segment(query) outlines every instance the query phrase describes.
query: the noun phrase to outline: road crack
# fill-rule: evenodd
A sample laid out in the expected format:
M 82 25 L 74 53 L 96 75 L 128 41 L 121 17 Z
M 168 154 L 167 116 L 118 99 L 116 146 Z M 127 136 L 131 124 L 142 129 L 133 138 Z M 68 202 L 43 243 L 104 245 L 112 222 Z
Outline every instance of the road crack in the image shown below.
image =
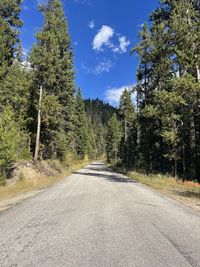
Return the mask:
M 175 241 L 168 235 L 161 230 L 157 225 L 153 223 L 154 224 L 152 224 L 157 231 L 166 239 L 171 243 L 171 244 L 178 252 L 186 261 L 188 263 L 193 267 L 200 267 L 199 263 L 191 256 L 191 252 L 187 251 L 186 251 Z

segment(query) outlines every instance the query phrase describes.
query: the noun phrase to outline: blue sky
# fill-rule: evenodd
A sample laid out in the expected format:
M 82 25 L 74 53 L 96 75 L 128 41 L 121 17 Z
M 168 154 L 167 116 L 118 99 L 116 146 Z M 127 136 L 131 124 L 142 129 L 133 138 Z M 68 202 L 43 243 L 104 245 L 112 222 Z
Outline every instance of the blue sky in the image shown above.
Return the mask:
M 138 41 L 137 37 L 142 23 L 148 19 L 148 14 L 158 6 L 158 0 L 152 0 L 148 1 L 140 0 L 62 0 L 69 27 L 75 57 L 74 57 L 76 76 L 76 87 L 81 86 L 84 98 L 100 98 L 114 105 L 118 103 L 119 96 L 124 87 L 133 85 L 136 81 L 136 71 L 138 63 L 137 57 L 130 56 L 130 50 Z M 43 21 L 43 17 L 37 10 L 37 5 L 40 0 L 24 0 L 23 6 L 22 17 L 24 25 L 21 31 L 21 38 L 24 49 L 27 53 L 35 40 L 35 33 L 41 29 Z

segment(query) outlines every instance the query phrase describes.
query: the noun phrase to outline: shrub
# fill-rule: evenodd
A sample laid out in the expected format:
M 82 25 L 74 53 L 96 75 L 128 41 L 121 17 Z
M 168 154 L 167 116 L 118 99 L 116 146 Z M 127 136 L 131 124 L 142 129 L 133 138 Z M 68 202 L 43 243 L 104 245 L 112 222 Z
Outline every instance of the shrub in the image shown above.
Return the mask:
M 63 167 L 61 163 L 59 162 L 61 161 L 55 160 L 48 160 L 48 163 L 50 167 L 60 173 L 62 173 L 63 169 Z
M 14 120 L 13 117 L 13 113 L 10 108 L 6 107 L 0 114 L 0 176 L 2 181 L 4 180 L 6 175 L 9 171 L 12 165 L 15 161 L 17 158 L 17 150 L 20 138 L 18 129 L 17 124 Z

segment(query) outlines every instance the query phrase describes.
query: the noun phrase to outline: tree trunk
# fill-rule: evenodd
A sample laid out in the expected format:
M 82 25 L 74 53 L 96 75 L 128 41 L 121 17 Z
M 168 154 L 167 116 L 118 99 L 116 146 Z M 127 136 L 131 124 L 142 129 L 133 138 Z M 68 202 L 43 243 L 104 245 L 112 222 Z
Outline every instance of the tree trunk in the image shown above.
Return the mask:
M 38 113 L 38 119 L 37 128 L 36 141 L 35 150 L 34 161 L 37 162 L 39 157 L 39 153 L 40 141 L 41 125 L 41 115 L 42 99 L 43 89 L 41 85 L 40 89 L 39 98 Z
M 125 138 L 125 143 L 127 140 L 127 121 L 125 116 L 125 127 L 124 131 L 126 132 L 124 132 Z
M 197 74 L 197 81 L 200 82 L 200 68 L 197 62 L 196 66 Z
M 200 183 L 200 97 L 198 93 L 196 95 L 196 105 L 194 114 L 194 118 L 195 134 L 195 170 L 196 168 L 195 173 L 196 173 L 195 177 Z M 199 84 L 200 82 L 200 69 L 198 63 L 196 64 L 197 76 L 197 80 Z

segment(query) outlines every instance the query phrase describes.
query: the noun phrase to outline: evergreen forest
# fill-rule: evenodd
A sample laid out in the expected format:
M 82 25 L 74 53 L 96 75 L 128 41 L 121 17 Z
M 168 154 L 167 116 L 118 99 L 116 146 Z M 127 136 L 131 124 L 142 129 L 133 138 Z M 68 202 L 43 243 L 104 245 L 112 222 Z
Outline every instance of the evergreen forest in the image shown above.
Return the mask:
M 39 4 L 39 12 L 41 12 L 44 18 L 44 23 L 41 30 L 36 35 L 36 42 L 33 46 L 26 62 L 23 59 L 23 52 L 20 40 L 20 29 L 23 23 L 20 18 L 20 14 L 22 6 L 22 0 L 0 0 L 0 47 L 0 183 L 5 185 L 5 181 L 9 176 L 15 162 L 22 160 L 33 160 L 36 165 L 38 161 L 52 159 L 65 163 L 70 158 L 77 160 L 88 158 L 95 159 L 104 157 L 106 144 L 105 139 L 107 123 L 109 119 L 116 110 L 116 109 L 98 99 L 94 100 L 83 100 L 82 95 L 81 88 L 75 88 L 75 77 L 72 46 L 67 23 L 61 0 L 49 0 L 44 4 Z
M 125 89 L 121 96 L 119 107 L 115 108 L 99 99 L 83 99 L 81 88 L 75 88 L 75 78 L 74 55 L 66 17 L 63 8 L 61 0 L 49 0 L 44 4 L 39 4 L 39 10 L 45 20 L 40 31 L 36 33 L 36 41 L 33 45 L 26 62 L 23 58 L 23 51 L 20 39 L 20 32 L 23 22 L 20 18 L 22 0 L 0 0 L 0 173 L 0 184 L 4 184 L 9 176 L 15 162 L 22 160 L 33 161 L 36 165 L 38 161 L 54 159 L 65 163 L 70 157 L 76 160 L 87 159 L 106 159 L 109 163 L 122 165 L 127 169 L 140 171 L 148 174 L 155 173 L 169 174 L 183 179 L 200 181 L 200 6 L 198 0 L 161 0 L 156 10 L 149 15 L 149 20 L 143 24 L 139 33 L 139 42 L 131 49 L 130 56 L 138 57 L 137 83 L 134 87 Z
M 138 57 L 139 63 L 137 74 L 137 84 L 132 88 L 128 88 L 123 93 L 121 97 L 119 109 L 116 117 L 115 113 L 110 120 L 108 125 L 107 138 L 107 157 L 109 162 L 119 162 L 128 169 L 133 169 L 144 172 L 148 174 L 155 173 L 160 173 L 172 175 L 179 178 L 200 181 L 200 6 L 198 0 L 161 0 L 157 9 L 149 15 L 149 20 L 143 24 L 139 35 L 139 43 L 132 48 L 131 54 Z

